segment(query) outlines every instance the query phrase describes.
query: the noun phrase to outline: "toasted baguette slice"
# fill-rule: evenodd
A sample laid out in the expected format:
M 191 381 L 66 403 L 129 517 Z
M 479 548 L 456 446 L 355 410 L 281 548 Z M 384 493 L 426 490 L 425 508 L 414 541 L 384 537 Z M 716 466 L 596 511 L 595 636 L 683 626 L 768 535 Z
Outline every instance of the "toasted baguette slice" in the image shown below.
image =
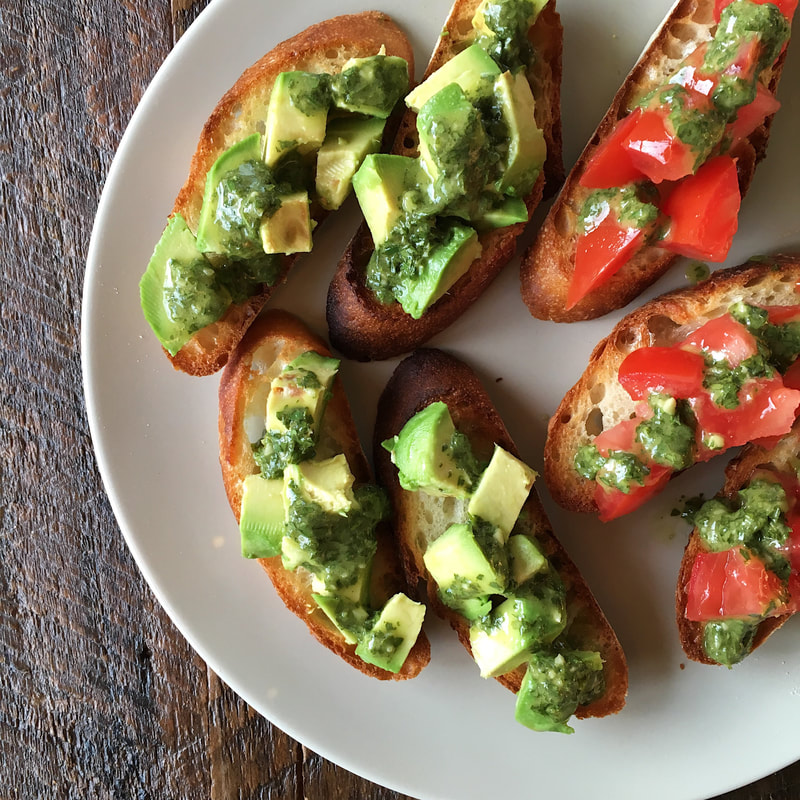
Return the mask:
M 258 471 L 245 430 L 245 421 L 251 402 L 260 403 L 262 413 L 271 382 L 287 364 L 309 349 L 329 357 L 330 353 L 324 341 L 310 332 L 302 322 L 285 311 L 267 311 L 254 323 L 232 355 L 223 373 L 219 389 L 219 425 L 220 463 L 227 497 L 238 522 L 244 478 Z M 280 555 L 259 560 L 286 606 L 305 622 L 312 634 L 323 644 L 353 666 L 376 678 L 400 680 L 415 677 L 430 660 L 430 645 L 422 631 L 400 671 L 394 674 L 365 662 L 355 654 L 355 645 L 349 645 L 312 598 L 310 573 L 301 568 L 291 573 L 283 568 Z M 359 441 L 341 379 L 337 375 L 323 419 L 317 454 L 322 459 L 344 452 L 357 485 L 371 482 L 370 470 Z M 371 581 L 371 597 L 382 601 L 405 589 L 402 571 L 392 537 L 384 524 L 378 527 L 378 548 L 373 565 Z
M 600 143 L 604 141 L 619 120 L 626 116 L 639 100 L 673 73 L 682 60 L 700 44 L 710 39 L 716 26 L 712 17 L 713 3 L 694 0 L 679 0 L 624 82 L 569 175 L 560 194 L 551 208 L 535 241 L 523 257 L 521 269 L 521 288 L 523 298 L 533 316 L 558 322 L 571 322 L 595 318 L 626 305 L 666 272 L 678 257 L 666 250 L 654 246 L 643 248 L 605 283 L 590 293 L 570 309 L 566 310 L 566 299 L 574 268 L 576 247 L 579 236 L 578 219 L 581 207 L 592 190 L 579 185 L 580 178 Z M 741 141 L 729 152 L 737 161 L 740 190 L 743 197 L 749 187 L 756 166 L 765 156 L 772 117 L 768 117 L 748 138 Z M 785 51 L 771 68 L 762 73 L 762 80 L 772 93 L 776 90 L 785 60 Z
M 622 319 L 607 337 L 594 348 L 587 367 L 580 379 L 566 394 L 550 421 L 545 449 L 544 472 L 546 482 L 554 499 L 568 510 L 593 513 L 598 510 L 593 496 L 595 483 L 580 476 L 572 464 L 579 447 L 591 443 L 598 434 L 633 416 L 636 404 L 620 384 L 617 376 L 622 362 L 631 351 L 645 346 L 669 346 L 682 340 L 711 319 L 726 313 L 731 304 L 741 300 L 758 305 L 797 305 L 800 301 L 796 289 L 800 276 L 800 255 L 777 255 L 764 262 L 752 263 L 714 273 L 709 279 L 695 287 L 673 291 L 651 301 Z
M 207 172 L 221 153 L 234 144 L 263 128 L 273 84 L 280 72 L 295 70 L 337 73 L 348 59 L 375 55 L 383 45 L 387 54 L 404 58 L 409 63 L 409 74 L 414 75 L 413 49 L 405 35 L 387 15 L 375 10 L 357 14 L 340 16 L 311 26 L 295 36 L 281 43 L 246 70 L 222 98 L 204 125 L 187 180 L 177 197 L 171 215 L 182 214 L 192 232 L 196 233 L 200 215 Z M 193 375 L 207 375 L 219 370 L 278 285 L 283 282 L 297 255 L 282 256 L 282 269 L 274 285 L 264 285 L 258 294 L 239 304 L 231 305 L 220 319 L 197 332 L 174 356 L 168 356 L 176 368 Z M 314 220 L 320 223 L 326 214 L 318 205 L 312 205 L 311 213 Z
M 767 449 L 752 444 L 745 447 L 736 458 L 732 460 L 726 469 L 726 481 L 718 497 L 728 500 L 735 499 L 737 492 L 749 482 L 755 470 L 766 466 L 795 478 L 797 474 L 793 465 L 800 456 L 800 423 L 796 423 L 792 431 L 780 440 L 774 447 Z M 688 620 L 685 615 L 688 598 L 688 587 L 695 558 L 703 549 L 699 535 L 693 531 L 687 544 L 682 561 L 676 589 L 676 618 L 682 647 L 689 658 L 705 664 L 718 665 L 706 655 L 703 646 L 703 623 Z M 758 647 L 792 615 L 786 614 L 766 619 L 758 625 L 752 648 Z
M 365 284 L 365 268 L 375 247 L 366 224 L 362 224 L 340 261 L 330 286 L 327 301 L 327 318 L 332 345 L 348 357 L 364 361 L 385 359 L 414 349 L 451 324 L 477 299 L 515 253 L 516 240 L 526 226 L 522 223 L 482 233 L 479 238 L 483 253 L 450 289 L 417 320 L 405 313 L 399 303 L 381 304 Z M 562 32 L 560 18 L 552 0 L 545 6 L 528 35 L 539 56 L 528 76 L 536 103 L 535 119 L 543 131 L 547 149 L 545 166 L 530 194 L 525 199 L 529 217 L 540 202 L 545 185 L 553 191 L 563 179 L 560 103 Z M 456 0 L 425 72 L 425 79 L 471 42 L 471 21 L 481 0 Z M 391 151 L 396 154 L 414 157 L 418 155 L 418 138 L 415 113 L 409 109 L 403 117 Z
M 395 371 L 379 400 L 374 445 L 374 458 L 379 481 L 388 488 L 395 515 L 395 532 L 399 539 L 403 563 L 409 587 L 426 580 L 429 605 L 452 626 L 465 648 L 470 652 L 469 622 L 439 601 L 435 583 L 429 576 L 422 558 L 427 546 L 452 523 L 465 521 L 466 510 L 463 501 L 403 490 L 390 456 L 381 446 L 381 442 L 399 433 L 405 423 L 416 413 L 436 401 L 442 401 L 448 406 L 456 428 L 468 437 L 477 456 L 489 460 L 495 443 L 518 456 L 513 442 L 485 390 L 472 370 L 457 359 L 440 351 L 423 349 L 404 360 Z M 591 704 L 578 708 L 575 717 L 603 716 L 618 712 L 625 703 L 628 681 L 626 660 L 618 640 L 576 567 L 555 537 L 534 488 L 523 509 L 530 519 L 530 532 L 566 584 L 568 613 L 571 620 L 568 634 L 578 649 L 599 651 L 603 657 L 606 688 L 605 694 Z M 515 693 L 519 691 L 525 671 L 525 665 L 496 679 Z

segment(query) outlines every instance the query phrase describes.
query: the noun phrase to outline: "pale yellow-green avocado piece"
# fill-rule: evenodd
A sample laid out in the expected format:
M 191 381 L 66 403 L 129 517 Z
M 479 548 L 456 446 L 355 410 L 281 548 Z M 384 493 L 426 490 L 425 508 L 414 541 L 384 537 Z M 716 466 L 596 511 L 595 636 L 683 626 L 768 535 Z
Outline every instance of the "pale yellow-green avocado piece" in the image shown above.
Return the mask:
M 392 672 L 398 672 L 402 666 L 420 633 L 425 613 L 425 606 L 408 598 L 405 594 L 397 593 L 386 603 L 371 630 L 372 634 L 384 634 L 402 639 L 391 654 L 381 650 L 378 654 L 369 650 L 370 634 L 356 647 L 356 653 L 365 661 Z
M 514 75 L 506 71 L 495 80 L 495 92 L 500 101 L 500 107 L 508 132 L 508 160 L 498 188 L 502 192 L 512 188 L 517 196 L 524 196 L 530 192 L 540 172 L 546 157 L 546 145 L 542 131 L 537 125 L 535 119 L 535 101 L 529 84 L 523 72 L 519 72 Z
M 406 106 L 418 112 L 428 99 L 449 84 L 457 83 L 464 91 L 469 96 L 482 87 L 485 76 L 495 76 L 500 74 L 500 69 L 488 53 L 478 45 L 471 45 L 452 58 L 409 93 L 405 98 Z
M 532 539 L 525 535 L 519 534 L 511 536 L 508 540 L 507 545 L 510 561 L 511 574 L 515 584 L 520 585 L 524 583 L 547 566 L 548 562 Z
M 509 598 L 498 606 L 491 614 L 495 622 L 489 633 L 474 624 L 470 628 L 470 644 L 473 657 L 480 670 L 480 674 L 482 678 L 496 677 L 510 671 L 530 659 L 529 638 L 522 634 L 520 619 L 514 615 L 515 602 L 513 598 Z
M 331 458 L 320 461 L 306 461 L 299 464 L 289 464 L 284 471 L 284 484 L 295 483 L 306 499 L 319 505 L 325 511 L 332 514 L 346 515 L 354 506 L 355 501 L 352 489 L 354 479 L 344 454 L 340 454 Z
M 496 444 L 492 458 L 481 477 L 469 503 L 468 512 L 493 524 L 501 532 L 503 541 L 506 541 L 527 498 L 536 477 L 537 473 L 521 461 Z
M 279 555 L 285 524 L 285 509 L 283 497 L 284 479 L 266 479 L 257 474 L 247 475 L 243 482 L 240 512 L 240 531 L 242 555 L 246 558 L 260 558 Z
M 260 228 L 261 241 L 265 253 L 272 254 L 277 253 L 290 254 L 300 252 L 310 252 L 312 248 L 312 235 L 313 223 L 310 216 L 309 200 L 306 191 L 283 196 L 280 208 L 271 215 L 262 221 Z
M 486 23 L 484 14 L 488 5 L 497 5 L 497 0 L 481 0 L 472 20 L 472 27 L 479 36 L 496 36 L 495 32 L 489 28 Z M 533 12 L 528 24 L 531 26 L 549 0 L 532 0 Z
M 324 140 L 329 106 L 320 104 L 315 106 L 311 104 L 304 109 L 301 102 L 296 104 L 295 99 L 301 99 L 318 90 L 318 82 L 323 79 L 318 75 L 294 71 L 279 74 L 273 86 L 268 105 L 264 143 L 263 159 L 268 166 L 274 166 L 286 152 L 296 150 L 303 155 L 318 150 Z

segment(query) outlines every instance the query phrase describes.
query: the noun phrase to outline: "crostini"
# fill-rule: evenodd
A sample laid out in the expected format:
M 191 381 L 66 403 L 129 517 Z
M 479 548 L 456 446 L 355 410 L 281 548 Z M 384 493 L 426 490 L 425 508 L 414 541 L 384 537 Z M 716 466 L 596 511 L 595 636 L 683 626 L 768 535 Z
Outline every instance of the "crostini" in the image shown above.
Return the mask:
M 545 453 L 545 480 L 555 500 L 569 510 L 597 513 L 604 522 L 629 513 L 662 489 L 672 476 L 694 464 L 749 442 L 788 433 L 800 405 L 800 379 L 795 361 L 800 353 L 800 256 L 778 255 L 717 272 L 701 284 L 662 295 L 620 320 L 609 336 L 597 345 L 581 378 L 567 393 L 549 422 Z
M 682 646 L 688 657 L 701 663 L 731 666 L 739 662 L 782 625 L 800 606 L 800 486 L 798 479 L 800 463 L 800 424 L 796 423 L 791 431 L 774 444 L 748 445 L 727 467 L 724 487 L 718 496 L 702 504 L 690 514 L 694 527 L 683 557 L 676 592 L 676 616 Z
M 577 162 L 521 264 L 521 287 L 524 301 L 535 318 L 566 322 L 595 318 L 626 305 L 666 271 L 679 255 L 718 263 L 725 258 L 738 225 L 740 201 L 750 185 L 756 165 L 765 155 L 772 117 L 779 105 L 775 97 L 797 0 L 679 0 L 631 72 Z
M 389 493 L 408 586 L 426 581 L 429 605 L 451 625 L 486 677 L 492 677 L 517 694 L 516 719 L 534 730 L 570 732 L 569 717 L 604 716 L 619 711 L 624 705 L 628 684 L 626 659 L 615 635 L 577 569 L 555 537 L 532 485 L 536 475 L 520 458 L 508 433 L 474 371 L 455 358 L 437 350 L 420 350 L 399 364 L 379 400 L 374 446 L 376 473 Z
M 371 11 L 334 18 L 314 25 L 276 47 L 245 71 L 220 101 L 205 124 L 186 181 L 176 199 L 168 222 L 139 286 L 144 315 L 175 368 L 194 375 L 209 375 L 221 367 L 300 253 L 311 250 L 313 230 L 329 212 L 339 207 L 350 190 L 352 176 L 365 157 L 381 148 L 388 117 L 407 91 L 414 68 L 412 48 L 405 35 L 386 14 Z M 385 135 L 390 142 L 398 119 L 392 117 Z
M 381 679 L 405 679 L 415 677 L 430 660 L 430 644 L 421 629 L 425 607 L 408 598 L 395 544 L 387 526 L 389 507 L 384 491 L 373 485 L 338 372 L 339 360 L 332 358 L 327 345 L 290 314 L 278 310 L 264 312 L 250 328 L 224 368 L 219 389 L 219 427 L 220 463 L 227 496 L 241 531 L 242 555 L 259 560 L 286 606 L 298 616 L 321 643 L 366 674 Z
M 406 97 L 407 111 L 403 118 L 390 155 L 369 156 L 354 178 L 355 191 L 366 219 L 340 261 L 328 292 L 327 316 L 332 345 L 346 356 L 360 360 L 383 359 L 410 351 L 449 325 L 475 301 L 515 253 L 516 241 L 541 198 L 545 184 L 552 192 L 562 181 L 560 97 L 562 29 L 554 0 L 455 0 L 421 84 Z

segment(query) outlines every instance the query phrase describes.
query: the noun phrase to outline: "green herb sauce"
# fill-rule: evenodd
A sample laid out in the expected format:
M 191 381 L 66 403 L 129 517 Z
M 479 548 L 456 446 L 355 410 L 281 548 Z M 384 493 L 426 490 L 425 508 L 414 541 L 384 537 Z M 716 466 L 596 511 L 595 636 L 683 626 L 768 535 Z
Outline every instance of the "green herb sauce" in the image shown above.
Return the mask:
M 536 3 L 532 0 L 503 0 L 499 2 L 487 3 L 483 10 L 483 17 L 488 33 L 481 32 L 476 38 L 476 42 L 505 70 L 515 71 L 529 67 L 535 54 L 528 38 L 528 30 L 535 20 L 543 3 Z
M 739 662 L 751 651 L 756 631 L 760 620 L 726 619 L 707 621 L 703 627 L 703 648 L 706 655 L 712 660 L 720 664 L 730 667 Z
M 266 430 L 261 440 L 253 446 L 253 456 L 264 477 L 270 479 L 282 477 L 285 467 L 289 464 L 297 464 L 303 461 L 312 459 L 315 455 L 316 439 L 313 417 L 306 407 L 289 406 L 275 415 L 286 427 L 286 431 L 274 430 Z
M 658 207 L 639 197 L 645 189 L 632 183 L 624 187 L 594 190 L 586 199 L 579 214 L 578 223 L 579 230 L 583 235 L 592 231 L 608 216 L 612 215 L 623 226 L 643 229 L 654 224 L 659 216 Z
M 334 104 L 346 107 L 356 105 L 367 106 L 373 109 L 376 116 L 388 117 L 398 102 L 408 90 L 409 80 L 408 65 L 403 58 L 376 55 L 334 76 L 331 82 L 331 92 Z
M 575 469 L 581 476 L 590 480 L 594 480 L 610 488 L 617 489 L 625 494 L 629 494 L 634 484 L 644 485 L 646 477 L 650 474 L 650 470 L 644 462 L 634 454 L 619 450 L 610 450 L 608 457 L 601 456 L 598 449 L 595 445 L 584 445 L 578 451 L 574 460 Z

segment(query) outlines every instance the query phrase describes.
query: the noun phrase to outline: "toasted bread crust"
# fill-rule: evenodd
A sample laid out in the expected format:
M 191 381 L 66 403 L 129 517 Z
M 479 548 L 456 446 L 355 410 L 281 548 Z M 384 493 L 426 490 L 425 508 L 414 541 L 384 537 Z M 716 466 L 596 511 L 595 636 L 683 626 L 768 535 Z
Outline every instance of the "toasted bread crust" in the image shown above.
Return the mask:
M 800 455 L 800 423 L 795 423 L 793 430 L 779 441 L 773 448 L 767 449 L 751 444 L 746 446 L 736 458 L 732 460 L 726 469 L 724 486 L 717 496 L 727 500 L 734 500 L 739 490 L 749 483 L 756 469 L 767 466 L 796 478 L 796 472 L 789 462 Z M 682 647 L 690 659 L 709 665 L 719 665 L 706 655 L 703 646 L 703 623 L 687 620 L 686 615 L 689 582 L 694 561 L 697 555 L 704 550 L 698 533 L 695 529 L 690 535 L 681 564 L 676 589 L 676 620 Z M 752 647 L 753 651 L 788 620 L 791 614 L 785 614 L 767 619 L 759 624 Z
M 533 317 L 560 322 L 571 322 L 596 318 L 626 305 L 666 272 L 678 257 L 664 249 L 652 246 L 641 249 L 614 275 L 567 311 L 566 300 L 574 269 L 576 247 L 579 236 L 578 219 L 581 207 L 592 190 L 579 186 L 579 180 L 599 144 L 607 138 L 618 121 L 627 115 L 641 98 L 665 80 L 685 57 L 701 43 L 709 40 L 715 27 L 712 16 L 713 4 L 707 0 L 680 0 L 667 17 L 651 43 L 627 77 L 569 175 L 559 196 L 551 208 L 535 240 L 523 258 L 521 268 L 521 289 L 523 298 Z M 729 153 L 736 159 L 741 195 L 745 195 L 751 183 L 756 165 L 765 157 L 772 117 L 768 117 L 750 136 L 737 144 Z M 774 93 L 778 85 L 786 54 L 785 50 L 775 64 L 763 73 L 762 79 L 769 90 Z
M 410 75 L 414 70 L 413 50 L 405 35 L 389 16 L 376 10 L 340 16 L 315 24 L 278 45 L 245 71 L 221 99 L 204 125 L 197 148 L 192 159 L 188 178 L 177 196 L 171 215 L 182 213 L 191 231 L 196 233 L 205 188 L 206 174 L 220 154 L 235 143 L 263 128 L 272 87 L 277 76 L 284 71 L 338 72 L 348 59 L 373 55 L 384 45 L 388 55 L 400 56 L 408 62 Z M 208 375 L 220 369 L 273 292 L 284 280 L 297 255 L 282 256 L 282 268 L 274 284 L 264 285 L 261 292 L 240 304 L 232 305 L 218 321 L 197 332 L 174 357 L 167 354 L 176 368 L 193 375 Z M 327 216 L 320 207 L 312 206 L 312 218 L 319 223 Z
M 433 402 L 445 402 L 458 429 L 468 436 L 476 453 L 488 459 L 495 443 L 517 456 L 517 450 L 497 412 L 475 373 L 462 362 L 440 351 L 423 349 L 416 352 L 399 365 L 386 387 L 379 401 L 374 443 L 374 458 L 379 481 L 388 489 L 395 514 L 395 532 L 399 539 L 404 569 L 410 587 L 426 581 L 428 604 L 453 627 L 465 648 L 470 652 L 469 624 L 463 617 L 442 604 L 437 595 L 435 582 L 429 577 L 423 561 L 424 547 L 437 533 L 430 536 L 417 529 L 413 507 L 415 494 L 402 489 L 389 454 L 381 447 L 381 442 L 397 434 L 409 418 Z M 569 614 L 574 617 L 569 632 L 582 649 L 599 651 L 603 656 L 607 691 L 601 698 L 577 710 L 576 717 L 604 716 L 619 711 L 625 703 L 628 679 L 625 656 L 615 635 L 577 569 L 553 534 L 541 504 L 534 489 L 524 507 L 531 521 L 531 531 L 566 584 Z M 513 692 L 518 692 L 526 670 L 524 666 L 496 679 Z
M 561 505 L 573 511 L 594 512 L 598 510 L 593 496 L 595 483 L 580 476 L 572 465 L 579 447 L 591 443 L 597 434 L 632 416 L 636 404 L 618 382 L 617 376 L 623 360 L 634 349 L 652 345 L 669 346 L 683 339 L 707 321 L 724 313 L 738 300 L 767 305 L 799 305 L 800 298 L 795 289 L 800 278 L 800 255 L 774 255 L 765 262 L 745 265 L 717 272 L 698 286 L 677 290 L 650 301 L 621 320 L 607 337 L 596 346 L 582 376 L 566 394 L 549 423 L 544 458 L 544 476 L 552 497 Z
M 365 268 L 374 247 L 368 227 L 362 224 L 340 261 L 329 289 L 327 304 L 327 318 L 332 345 L 349 357 L 363 361 L 389 358 L 409 351 L 448 326 L 474 302 L 514 255 L 517 239 L 525 227 L 525 222 L 480 234 L 482 254 L 444 296 L 416 320 L 405 313 L 397 302 L 383 305 L 365 285 Z M 552 192 L 563 180 L 560 104 L 562 33 L 560 18 L 551 0 L 531 28 L 529 37 L 541 55 L 529 76 L 536 104 L 536 121 L 544 133 L 548 153 L 544 170 L 526 200 L 529 218 L 540 201 L 546 184 Z M 444 27 L 447 34 L 440 37 L 425 73 L 426 78 L 465 46 L 470 36 L 470 23 L 480 0 L 456 0 Z M 392 150 L 397 155 L 418 156 L 418 139 L 415 113 L 409 109 L 403 117 Z
M 300 320 L 284 311 L 266 311 L 249 329 L 224 370 L 219 387 L 219 419 L 220 465 L 227 496 L 235 517 L 239 520 L 243 481 L 249 475 L 258 472 L 244 425 L 248 402 L 259 385 L 272 380 L 286 364 L 302 353 L 311 350 L 330 357 L 329 349 L 323 340 L 310 332 Z M 353 666 L 372 677 L 384 680 L 402 680 L 415 677 L 430 660 L 430 644 L 422 632 L 400 671 L 395 674 L 365 662 L 355 654 L 355 645 L 346 644 L 342 636 L 312 599 L 309 573 L 302 569 L 292 572 L 283 569 L 280 556 L 259 560 L 286 606 L 301 619 L 320 642 Z M 331 452 L 344 452 L 357 485 L 371 481 L 370 470 L 359 441 L 341 379 L 337 375 L 324 416 L 319 449 L 327 448 Z M 373 567 L 371 591 L 377 596 L 388 597 L 399 591 L 406 591 L 395 545 L 387 528 L 384 524 L 378 530 L 378 549 Z

